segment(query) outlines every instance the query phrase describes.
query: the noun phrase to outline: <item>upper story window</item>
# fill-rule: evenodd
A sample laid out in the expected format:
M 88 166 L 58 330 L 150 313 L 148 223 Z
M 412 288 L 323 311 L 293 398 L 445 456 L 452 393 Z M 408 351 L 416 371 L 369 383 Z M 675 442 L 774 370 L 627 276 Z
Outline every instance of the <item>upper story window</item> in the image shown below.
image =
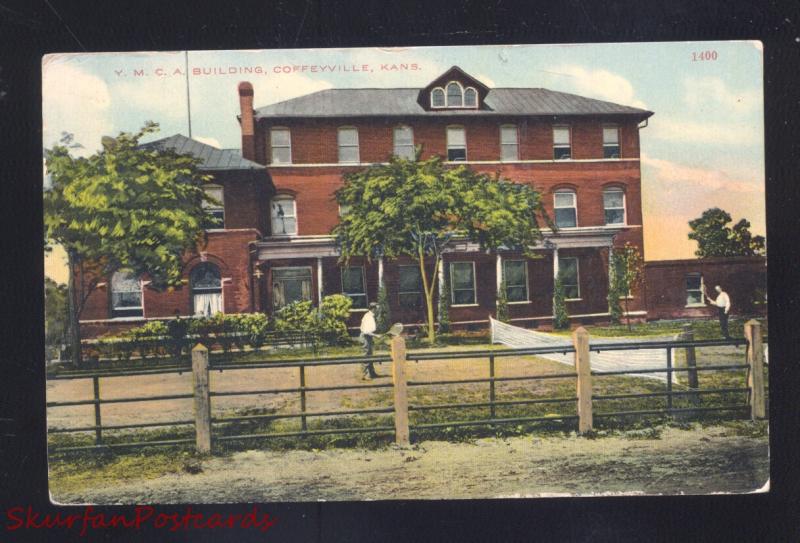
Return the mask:
M 699 273 L 690 273 L 685 276 L 686 290 L 686 306 L 705 306 L 705 301 L 703 291 L 703 276 Z
M 444 89 L 440 88 L 434 88 L 431 92 L 431 106 L 434 108 L 439 108 L 446 106 Z
M 143 306 L 142 285 L 138 278 L 129 270 L 118 270 L 112 275 L 111 282 L 111 301 L 112 317 L 139 317 L 143 316 Z
M 554 160 L 571 159 L 571 141 L 570 126 L 553 126 L 553 136 Z
M 464 127 L 458 126 L 447 127 L 447 161 L 467 161 L 466 140 Z
M 605 159 L 616 159 L 620 158 L 619 130 L 618 126 L 603 126 L 603 153 Z
M 463 90 L 460 84 L 456 82 L 451 82 L 446 86 L 447 96 L 447 107 L 463 107 Z
M 214 201 L 203 201 L 202 205 L 207 215 L 211 220 L 207 221 L 206 229 L 219 229 L 224 228 L 224 191 L 222 186 L 216 185 L 208 185 L 204 187 L 206 195 Z
M 271 129 L 270 135 L 271 149 L 271 164 L 291 164 L 291 138 L 289 128 L 276 127 Z
M 478 94 L 476 89 L 472 87 L 468 87 L 464 88 L 458 81 L 450 81 L 444 88 L 438 87 L 431 90 L 431 108 L 459 108 L 463 107 L 470 108 L 478 108 Z
M 577 227 L 577 218 L 576 195 L 574 191 L 570 190 L 561 190 L 554 193 L 554 199 L 555 221 L 557 227 L 562 228 Z
M 351 299 L 352 303 L 351 309 L 363 309 L 367 308 L 367 298 L 364 271 L 364 267 L 358 266 L 344 267 L 341 269 L 342 293 Z
M 358 132 L 355 127 L 342 127 L 338 129 L 338 159 L 339 163 L 357 163 L 360 161 L 359 154 L 359 145 Z
M 464 107 L 477 107 L 477 91 L 471 87 L 467 87 L 464 92 Z
M 500 127 L 501 157 L 501 161 L 514 161 L 519 159 L 518 130 L 516 125 L 505 125 Z
M 280 195 L 273 198 L 271 205 L 271 232 L 273 236 L 288 235 L 297 235 L 297 230 L 296 205 L 295 200 L 291 195 Z
M 398 157 L 410 160 L 415 160 L 415 153 L 413 133 L 413 129 L 408 126 L 399 126 L 394 128 L 394 143 L 393 154 Z
M 603 193 L 604 212 L 606 225 L 618 225 L 625 224 L 625 195 L 622 189 L 616 188 L 606 189 Z

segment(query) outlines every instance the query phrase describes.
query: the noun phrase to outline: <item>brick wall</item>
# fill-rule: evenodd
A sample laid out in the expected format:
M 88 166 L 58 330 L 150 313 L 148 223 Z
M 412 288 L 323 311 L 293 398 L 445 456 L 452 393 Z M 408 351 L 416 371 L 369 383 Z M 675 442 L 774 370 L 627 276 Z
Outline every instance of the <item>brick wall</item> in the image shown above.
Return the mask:
M 731 297 L 731 313 L 735 315 L 762 315 L 766 313 L 765 295 L 766 291 L 766 260 L 762 257 L 735 257 L 733 258 L 710 258 L 646 262 L 646 299 L 649 319 L 696 317 L 706 317 L 715 315 L 716 310 L 713 306 L 698 307 L 686 307 L 686 275 L 690 273 L 698 273 L 702 274 L 704 284 L 710 295 L 715 298 L 714 285 L 720 285 Z

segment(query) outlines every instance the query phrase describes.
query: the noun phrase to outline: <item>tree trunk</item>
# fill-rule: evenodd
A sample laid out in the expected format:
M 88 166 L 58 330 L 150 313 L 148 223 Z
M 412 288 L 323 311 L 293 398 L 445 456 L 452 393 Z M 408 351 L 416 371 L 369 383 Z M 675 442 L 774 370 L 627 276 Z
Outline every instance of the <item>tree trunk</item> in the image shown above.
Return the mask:
M 80 337 L 79 318 L 76 300 L 75 271 L 75 262 L 73 254 L 68 252 L 68 318 L 69 316 L 68 325 L 69 329 L 68 336 L 70 344 L 70 358 L 75 368 L 80 368 L 82 361 Z
M 420 249 L 418 258 L 423 285 L 424 295 L 425 295 L 427 319 L 428 333 L 428 342 L 432 344 L 435 340 L 435 329 L 433 303 L 433 294 L 436 278 L 435 269 L 434 272 L 434 276 L 429 283 L 424 266 L 425 255 Z

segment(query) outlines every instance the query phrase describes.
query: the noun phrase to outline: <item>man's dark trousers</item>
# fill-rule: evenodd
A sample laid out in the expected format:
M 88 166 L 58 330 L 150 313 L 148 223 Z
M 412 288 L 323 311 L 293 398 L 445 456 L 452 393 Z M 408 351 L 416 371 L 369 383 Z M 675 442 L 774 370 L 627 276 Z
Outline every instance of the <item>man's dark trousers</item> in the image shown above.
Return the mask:
M 370 334 L 363 334 L 364 348 L 364 352 L 365 356 L 372 356 L 373 352 L 373 336 Z M 362 365 L 362 373 L 364 377 L 376 377 L 378 373 L 376 373 L 372 362 L 367 362 Z
M 719 317 L 719 321 L 722 334 L 725 339 L 730 339 L 729 331 L 728 326 L 728 315 L 725 311 L 725 307 L 718 307 Z

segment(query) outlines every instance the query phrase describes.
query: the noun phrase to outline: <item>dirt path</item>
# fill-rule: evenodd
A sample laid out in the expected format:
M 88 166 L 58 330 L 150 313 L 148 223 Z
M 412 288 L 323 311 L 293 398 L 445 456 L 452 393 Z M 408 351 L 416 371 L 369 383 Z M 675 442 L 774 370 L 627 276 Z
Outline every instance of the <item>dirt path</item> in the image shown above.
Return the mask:
M 51 491 L 55 500 L 62 503 L 199 503 L 286 501 L 469 498 L 515 497 L 608 493 L 695 494 L 718 492 L 751 492 L 763 487 L 769 477 L 768 438 L 740 437 L 724 426 L 689 430 L 665 429 L 660 439 L 638 440 L 622 437 L 591 439 L 575 437 L 519 437 L 507 439 L 482 439 L 472 443 L 423 442 L 407 450 L 392 448 L 380 450 L 335 449 L 315 452 L 297 450 L 285 452 L 250 450 L 205 461 L 199 474 L 178 473 L 147 480 L 130 480 L 112 488 L 86 488 L 62 493 L 55 482 Z

